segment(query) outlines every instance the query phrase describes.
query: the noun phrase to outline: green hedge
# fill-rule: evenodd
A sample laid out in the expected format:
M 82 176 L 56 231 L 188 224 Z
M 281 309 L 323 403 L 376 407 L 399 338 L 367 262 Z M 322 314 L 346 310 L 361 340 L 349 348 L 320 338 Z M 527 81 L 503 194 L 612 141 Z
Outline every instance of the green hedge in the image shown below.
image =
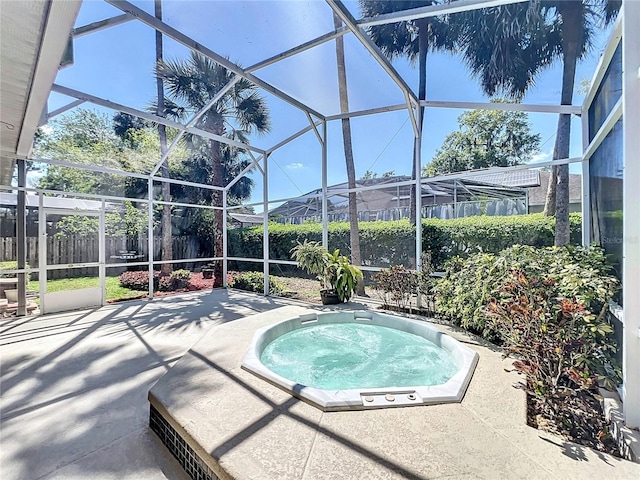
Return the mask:
M 464 256 L 481 251 L 495 253 L 516 244 L 544 247 L 553 245 L 554 218 L 536 214 L 499 217 L 493 216 L 480 216 L 446 220 L 434 219 L 424 219 L 422 233 L 423 251 L 430 250 L 435 267 L 441 270 L 446 260 L 454 256 Z M 406 219 L 397 221 L 360 222 L 361 253 L 363 265 L 387 267 L 394 265 L 410 266 L 413 262 L 415 247 L 415 229 Z M 270 259 L 291 260 L 291 248 L 305 239 L 321 241 L 322 224 L 285 225 L 274 223 L 269 225 L 269 237 Z M 262 226 L 229 230 L 229 256 L 263 259 Z M 329 223 L 329 251 L 338 247 L 343 254 L 350 253 L 349 226 L 347 222 Z M 581 244 L 581 214 L 571 214 L 571 244 Z

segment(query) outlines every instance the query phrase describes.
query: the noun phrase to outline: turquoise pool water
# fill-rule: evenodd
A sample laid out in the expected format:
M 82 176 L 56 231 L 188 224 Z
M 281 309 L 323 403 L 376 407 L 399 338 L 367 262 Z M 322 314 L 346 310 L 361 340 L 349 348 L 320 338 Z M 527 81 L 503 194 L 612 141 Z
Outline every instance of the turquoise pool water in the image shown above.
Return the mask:
M 277 338 L 266 346 L 261 356 L 262 363 L 275 373 L 303 385 L 327 390 L 419 386 L 443 384 L 457 372 L 457 368 L 449 353 L 422 337 L 395 329 L 379 326 L 354 323 L 336 323 L 310 326 L 292 331 Z

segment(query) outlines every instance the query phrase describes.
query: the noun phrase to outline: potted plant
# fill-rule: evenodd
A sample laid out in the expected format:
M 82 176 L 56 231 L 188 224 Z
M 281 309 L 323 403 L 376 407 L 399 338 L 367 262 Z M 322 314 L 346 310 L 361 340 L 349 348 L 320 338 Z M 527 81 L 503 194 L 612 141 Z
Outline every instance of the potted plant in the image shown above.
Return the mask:
M 291 250 L 292 258 L 297 261 L 299 266 L 309 273 L 317 276 L 322 286 L 320 293 L 323 304 L 335 304 L 347 302 L 355 292 L 359 281 L 364 276 L 358 267 L 351 265 L 348 258 L 340 253 L 338 249 L 330 254 L 319 242 L 306 240 L 302 243 L 298 242 L 298 245 Z
M 214 270 L 214 265 L 212 264 L 208 264 L 203 267 L 202 266 L 201 272 L 204 280 L 205 279 L 211 279 L 213 278 Z

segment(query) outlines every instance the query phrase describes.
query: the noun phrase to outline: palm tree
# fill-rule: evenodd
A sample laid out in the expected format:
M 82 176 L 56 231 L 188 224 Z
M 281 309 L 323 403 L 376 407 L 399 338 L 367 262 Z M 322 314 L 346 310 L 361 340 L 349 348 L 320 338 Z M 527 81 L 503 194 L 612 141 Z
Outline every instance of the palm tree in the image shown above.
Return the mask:
M 555 0 L 541 2 L 542 15 L 553 19 L 560 39 L 559 48 L 555 53 L 562 61 L 563 69 L 561 97 L 561 105 L 572 105 L 575 75 L 577 63 L 592 47 L 592 37 L 600 25 L 609 23 L 615 16 L 620 7 L 620 0 L 577 0 L 567 1 Z M 545 211 L 548 215 L 555 210 L 556 222 L 554 245 L 559 246 L 569 243 L 570 236 L 568 207 L 569 203 L 569 165 L 554 166 L 550 180 Z M 571 119 L 569 114 L 560 114 L 558 124 L 553 159 L 569 158 Z M 552 207 L 555 199 L 555 209 Z M 553 194 L 555 188 L 555 198 Z
M 358 217 L 356 193 L 351 191 L 348 196 L 349 204 L 350 239 L 351 255 L 351 260 L 352 264 L 357 266 L 361 265 L 361 259 L 359 233 Z M 348 113 L 349 109 L 344 48 L 344 40 L 342 36 L 336 37 L 336 54 L 340 105 L 341 113 Z M 354 166 L 350 119 L 348 118 L 342 118 L 343 141 L 346 165 L 348 185 L 349 189 L 354 189 L 356 185 L 355 164 Z M 342 26 L 342 22 L 336 13 L 333 14 L 334 28 L 337 30 Z M 358 295 L 364 295 L 364 283 L 361 278 L 358 284 L 357 291 Z
M 173 255 L 172 244 L 172 233 L 171 206 L 164 204 L 162 207 L 162 222 L 161 261 L 167 261 L 172 260 Z M 162 78 L 157 77 L 157 97 L 156 114 L 163 117 L 165 112 L 164 101 L 164 91 Z M 159 137 L 161 157 L 164 157 L 167 151 L 167 142 L 166 127 L 162 124 L 157 125 Z M 155 33 L 156 59 L 156 63 L 163 61 L 163 47 L 162 34 L 158 29 Z M 170 184 L 166 182 L 162 182 L 162 199 L 166 202 L 170 201 Z M 154 5 L 155 17 L 162 21 L 162 0 L 155 0 Z M 169 171 L 168 158 L 166 158 L 161 167 L 162 176 L 165 178 L 169 177 Z M 172 271 L 172 265 L 164 262 L 161 266 L 161 273 L 169 275 Z
M 433 17 L 369 27 L 368 31 L 372 39 L 385 55 L 391 59 L 399 57 L 406 57 L 413 63 L 418 62 L 419 80 L 418 98 L 422 101 L 426 99 L 427 54 L 429 50 L 453 50 L 455 39 L 442 19 Z M 371 17 L 383 14 L 437 4 L 438 0 L 391 1 L 387 0 L 377 1 L 361 0 L 359 2 L 361 12 L 364 17 Z M 416 197 L 415 186 L 411 187 L 411 200 L 410 219 L 413 224 L 416 219 Z M 412 162 L 412 177 L 415 181 L 419 173 L 416 169 L 415 162 Z M 420 125 L 424 117 L 424 108 L 420 106 Z
M 499 88 L 511 96 L 519 99 L 533 82 L 537 73 L 558 58 L 562 59 L 563 71 L 561 105 L 571 105 L 572 101 L 577 61 L 588 52 L 595 29 L 598 24 L 611 22 L 620 6 L 620 0 L 596 0 L 587 2 L 582 0 L 544 0 L 539 2 L 496 7 L 450 16 L 451 29 L 458 31 L 458 40 L 464 56 L 474 75 L 480 77 L 482 86 L 487 94 L 494 95 Z M 553 168 L 544 212 L 556 215 L 555 246 L 563 245 L 569 242 L 568 199 L 568 165 Z M 558 124 L 553 159 L 568 158 L 570 142 L 570 114 L 560 114 Z
M 160 61 L 156 67 L 156 75 L 163 80 L 173 105 L 172 110 L 194 113 L 199 111 L 227 84 L 232 80 L 234 74 L 201 54 L 193 52 L 187 60 Z M 261 134 L 268 132 L 270 128 L 270 118 L 266 103 L 255 87 L 245 79 L 241 79 L 214 105 L 197 122 L 196 127 L 218 135 L 230 137 L 245 142 L 248 135 L 254 132 Z M 221 142 L 194 136 L 187 136 L 187 144 L 192 151 L 194 159 L 205 159 L 211 167 L 211 185 L 221 187 L 225 185 L 225 155 L 226 149 Z M 216 209 L 214 231 L 214 256 L 219 257 L 223 255 L 222 225 L 224 220 L 222 210 Z M 217 260 L 214 264 L 214 286 L 222 286 L 222 264 Z M 222 206 L 222 191 L 211 191 L 210 199 L 213 206 Z

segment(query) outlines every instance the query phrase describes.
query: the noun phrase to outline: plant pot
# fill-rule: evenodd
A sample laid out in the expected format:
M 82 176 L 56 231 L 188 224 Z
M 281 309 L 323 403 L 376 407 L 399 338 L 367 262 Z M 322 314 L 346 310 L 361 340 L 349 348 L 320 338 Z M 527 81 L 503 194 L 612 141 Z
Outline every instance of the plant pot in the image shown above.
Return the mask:
M 9 303 L 16 303 L 18 300 L 18 290 L 16 289 L 8 289 L 4 291 L 6 298 L 7 299 Z
M 334 305 L 339 304 L 341 303 L 339 298 L 336 292 L 332 290 L 320 290 L 320 294 L 322 303 L 324 305 Z
M 213 277 L 213 269 L 207 269 L 203 268 L 202 271 L 203 279 L 212 279 Z

